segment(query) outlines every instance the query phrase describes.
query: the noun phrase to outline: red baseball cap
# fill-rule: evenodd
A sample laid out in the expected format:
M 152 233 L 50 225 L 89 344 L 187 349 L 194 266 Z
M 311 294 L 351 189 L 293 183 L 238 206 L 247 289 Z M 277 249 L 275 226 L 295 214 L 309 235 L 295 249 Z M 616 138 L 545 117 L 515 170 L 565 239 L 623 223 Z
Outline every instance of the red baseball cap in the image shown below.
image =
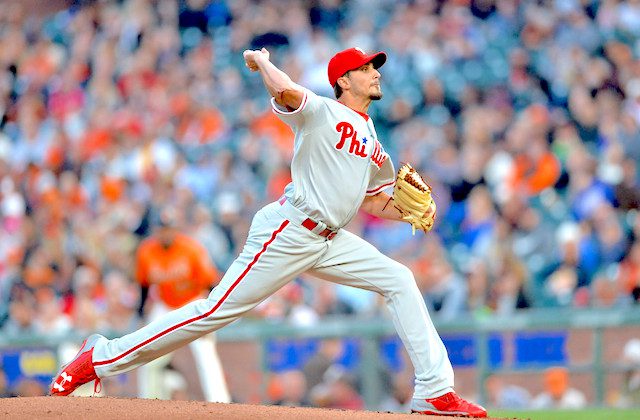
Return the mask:
M 365 64 L 372 62 L 376 70 L 385 63 L 387 57 L 385 52 L 378 52 L 374 54 L 368 55 L 360 48 L 349 48 L 334 55 L 328 63 L 328 78 L 331 86 L 335 86 L 338 79 L 350 70 L 356 69 Z

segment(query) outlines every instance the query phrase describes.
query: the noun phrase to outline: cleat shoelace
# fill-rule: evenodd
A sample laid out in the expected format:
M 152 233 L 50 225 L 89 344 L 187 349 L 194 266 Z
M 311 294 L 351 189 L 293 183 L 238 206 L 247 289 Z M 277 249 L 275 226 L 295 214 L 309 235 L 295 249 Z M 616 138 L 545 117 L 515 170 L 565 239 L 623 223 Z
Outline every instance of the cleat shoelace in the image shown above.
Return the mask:
M 97 377 L 94 383 L 94 396 L 100 393 L 102 389 L 101 380 L 98 378 Z

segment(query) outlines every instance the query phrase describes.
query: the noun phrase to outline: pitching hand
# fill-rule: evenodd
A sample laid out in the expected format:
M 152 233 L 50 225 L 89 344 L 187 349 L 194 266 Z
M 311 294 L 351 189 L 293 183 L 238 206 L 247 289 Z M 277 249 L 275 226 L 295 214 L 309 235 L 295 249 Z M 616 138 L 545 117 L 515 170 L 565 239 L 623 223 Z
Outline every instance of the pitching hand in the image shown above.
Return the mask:
M 433 217 L 435 220 L 437 210 L 436 207 L 436 205 L 434 201 L 432 201 L 428 208 L 426 212 L 424 213 L 423 218 L 427 219 Z
M 247 68 L 248 68 L 253 72 L 260 70 L 256 62 L 261 58 L 269 60 L 270 55 L 268 51 L 264 48 L 260 50 L 246 50 L 242 53 L 245 60 L 245 64 Z

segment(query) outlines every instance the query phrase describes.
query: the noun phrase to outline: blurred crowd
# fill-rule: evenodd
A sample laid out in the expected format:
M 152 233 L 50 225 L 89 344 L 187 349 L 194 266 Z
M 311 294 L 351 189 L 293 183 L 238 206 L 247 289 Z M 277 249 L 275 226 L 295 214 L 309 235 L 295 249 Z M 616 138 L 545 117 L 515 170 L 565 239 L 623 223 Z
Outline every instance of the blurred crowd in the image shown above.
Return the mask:
M 338 340 L 326 340 L 320 347 L 318 352 L 299 369 L 289 369 L 272 374 L 267 389 L 272 404 L 295 406 L 311 406 L 349 410 L 366 409 L 360 392 L 362 379 L 345 369 L 338 362 L 342 350 Z M 552 366 L 545 369 L 539 374 L 530 374 L 517 378 L 507 375 L 491 375 L 485 380 L 486 405 L 492 409 L 514 410 L 547 409 L 577 410 L 586 408 L 589 404 L 587 387 L 581 375 L 562 366 Z M 618 356 L 623 367 L 621 377 L 605 390 L 605 405 L 618 408 L 631 408 L 640 406 L 640 338 L 632 338 L 625 342 Z M 382 386 L 387 392 L 378 403 L 376 410 L 394 412 L 409 412 L 413 391 L 413 376 L 404 372 L 391 372 L 383 369 L 376 373 Z
M 447 321 L 464 314 L 508 314 L 530 307 L 623 307 L 640 301 L 640 200 L 638 160 L 640 156 L 640 0 L 552 0 L 544 1 L 482 0 L 319 0 L 304 2 L 292 0 L 131 0 L 123 1 L 82 1 L 41 19 L 16 1 L 0 7 L 0 324 L 3 334 L 109 331 L 119 335 L 139 325 L 139 287 L 133 279 L 134 258 L 139 242 L 154 232 L 162 208 L 174 208 L 181 231 L 200 241 L 223 273 L 243 245 L 252 215 L 263 205 L 278 198 L 288 182 L 293 133 L 272 114 L 261 80 L 243 67 L 242 50 L 267 46 L 273 61 L 298 82 L 319 94 L 333 96 L 326 74 L 327 61 L 337 51 L 350 46 L 386 51 L 389 60 L 381 70 L 384 98 L 370 109 L 381 141 L 395 163 L 411 161 L 433 186 L 439 213 L 435 232 L 412 236 L 410 226 L 360 215 L 347 227 L 411 268 L 435 319 Z M 310 325 L 328 315 L 378 316 L 384 304 L 373 294 L 301 277 L 261 304 L 252 315 Z

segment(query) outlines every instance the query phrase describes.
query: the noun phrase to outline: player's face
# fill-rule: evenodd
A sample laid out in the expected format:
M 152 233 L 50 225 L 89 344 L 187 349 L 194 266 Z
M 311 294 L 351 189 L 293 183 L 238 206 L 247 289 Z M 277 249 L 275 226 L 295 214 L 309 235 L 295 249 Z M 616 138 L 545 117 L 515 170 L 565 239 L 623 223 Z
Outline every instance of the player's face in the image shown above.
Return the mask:
M 352 85 L 352 93 L 361 96 L 365 96 L 371 100 L 378 100 L 382 98 L 382 94 L 380 82 L 381 74 L 374 68 L 373 63 L 368 63 L 354 70 L 349 73 L 349 77 Z
M 157 238 L 161 245 L 165 248 L 169 248 L 173 244 L 177 232 L 175 228 L 171 227 L 158 227 L 156 234 Z

